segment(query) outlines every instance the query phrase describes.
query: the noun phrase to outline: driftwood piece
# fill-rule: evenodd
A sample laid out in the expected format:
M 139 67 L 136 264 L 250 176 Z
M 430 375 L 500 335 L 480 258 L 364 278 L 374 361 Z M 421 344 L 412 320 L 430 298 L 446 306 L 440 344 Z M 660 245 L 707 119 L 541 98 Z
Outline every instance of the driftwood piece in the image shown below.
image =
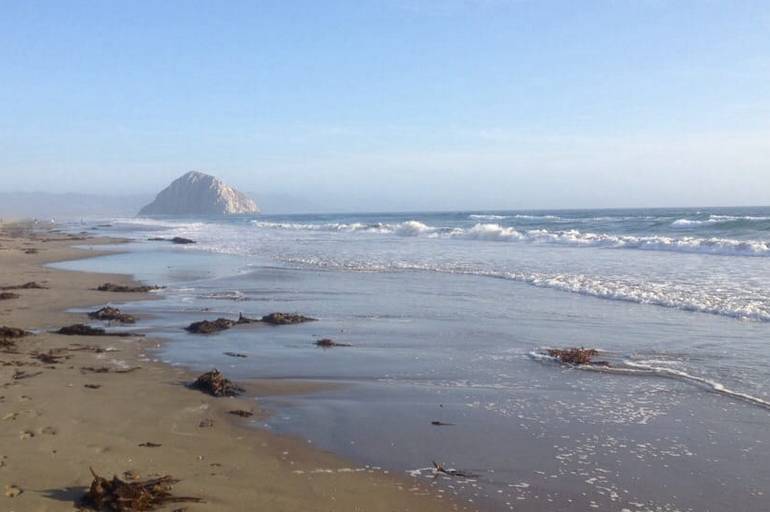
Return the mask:
M 232 396 L 236 396 L 245 391 L 225 378 L 223 374 L 216 369 L 214 369 L 201 375 L 191 384 L 192 389 L 197 389 L 216 397 Z
M 79 507 L 100 511 L 104 510 L 114 512 L 131 512 L 150 511 L 171 503 L 192 502 L 201 502 L 201 498 L 187 497 L 178 497 L 171 494 L 172 486 L 179 481 L 168 475 L 157 478 L 142 481 L 138 480 L 127 482 L 120 479 L 116 476 L 109 480 L 99 476 L 91 469 L 93 480 L 88 491 L 78 504 Z
M 448 469 L 443 466 L 445 465 L 433 461 L 432 463 L 434 467 L 434 472 L 436 475 L 441 474 L 453 477 L 464 478 L 470 478 L 468 479 L 476 478 L 480 475 L 478 475 L 464 471 L 453 469 Z

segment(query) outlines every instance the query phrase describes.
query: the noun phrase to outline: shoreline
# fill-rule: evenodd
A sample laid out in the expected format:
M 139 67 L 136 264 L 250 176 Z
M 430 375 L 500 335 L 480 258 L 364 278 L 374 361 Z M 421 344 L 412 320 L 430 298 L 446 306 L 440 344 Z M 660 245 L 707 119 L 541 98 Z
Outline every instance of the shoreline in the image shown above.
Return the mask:
M 120 240 L 90 237 L 82 238 L 36 231 L 31 237 L 29 231 L 5 224 L 0 229 L 0 285 L 15 285 L 34 280 L 49 287 L 44 290 L 18 290 L 19 298 L 0 301 L 0 325 L 41 330 L 34 335 L 17 340 L 17 353 L 1 353 L 2 402 L 5 412 L 0 428 L 4 448 L 0 454 L 0 481 L 5 492 L 14 485 L 22 494 L 0 497 L 12 511 L 68 510 L 91 482 L 90 467 L 105 477 L 131 470 L 145 477 L 168 473 L 181 480 L 173 494 L 202 498 L 206 503 L 184 504 L 184 510 L 425 510 L 463 510 L 458 504 L 436 495 L 419 482 L 368 467 L 354 468 L 338 456 L 309 447 L 301 440 L 254 428 L 228 412 L 237 409 L 253 410 L 258 418 L 263 412 L 255 400 L 248 398 L 214 398 L 184 386 L 196 376 L 184 369 L 153 360 L 147 352 L 163 341 L 154 339 L 70 336 L 54 335 L 46 330 L 82 321 L 86 315 L 66 312 L 70 309 L 143 298 L 141 294 L 119 294 L 93 290 L 97 285 L 107 281 L 131 285 L 130 276 L 67 271 L 50 268 L 47 263 L 103 255 L 98 251 L 71 247 L 86 242 L 90 245 L 115 244 Z M 256 379 L 237 383 L 246 387 L 248 397 L 258 396 L 262 391 L 291 393 L 308 384 Z M 31 358 L 31 353 L 50 352 L 63 357 L 54 364 L 43 364 Z M 132 372 L 115 374 L 115 370 L 140 367 Z M 75 343 L 93 347 L 89 350 L 76 350 Z M 109 368 L 105 373 L 94 373 L 88 368 Z M 140 447 L 144 442 L 161 446 Z

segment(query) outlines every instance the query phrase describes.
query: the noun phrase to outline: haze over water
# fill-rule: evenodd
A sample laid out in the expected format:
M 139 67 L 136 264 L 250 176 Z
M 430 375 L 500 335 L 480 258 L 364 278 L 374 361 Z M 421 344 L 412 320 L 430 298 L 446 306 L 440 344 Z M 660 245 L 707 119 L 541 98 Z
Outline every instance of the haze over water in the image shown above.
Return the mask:
M 153 312 L 150 331 L 170 338 L 159 357 L 199 369 L 215 366 L 238 378 L 294 378 L 337 382 L 343 386 L 305 396 L 264 398 L 259 401 L 276 412 L 265 426 L 301 437 L 360 462 L 429 479 L 432 460 L 477 474 L 479 478 L 431 480 L 438 490 L 499 510 L 583 510 L 595 506 L 605 510 L 763 510 L 770 506 L 765 469 L 769 451 L 770 371 L 766 362 L 770 352 L 770 208 L 685 209 L 527 211 L 269 216 L 222 219 L 115 219 L 94 231 L 136 239 L 129 253 L 61 266 L 133 273 L 143 279 L 168 286 L 158 301 L 128 305 L 123 309 Z M 273 311 L 294 311 L 319 318 L 319 322 L 284 328 L 238 328 L 210 337 L 191 336 L 180 329 L 190 321 L 221 316 L 259 316 Z M 541 354 L 546 347 L 581 346 L 600 348 L 612 368 L 564 368 Z M 186 236 L 199 243 L 182 247 L 145 240 L 153 236 Z M 320 336 L 353 345 L 324 351 L 312 344 Z M 236 360 L 222 354 L 228 350 L 250 356 Z M 431 425 L 432 420 L 454 424 L 443 428 Z

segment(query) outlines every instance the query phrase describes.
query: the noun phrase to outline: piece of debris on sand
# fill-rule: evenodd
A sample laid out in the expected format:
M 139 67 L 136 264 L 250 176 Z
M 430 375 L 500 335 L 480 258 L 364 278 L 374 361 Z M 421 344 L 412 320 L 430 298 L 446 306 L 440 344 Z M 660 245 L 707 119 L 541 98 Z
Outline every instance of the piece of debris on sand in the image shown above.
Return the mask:
M 47 287 L 37 283 L 38 282 L 28 282 L 20 285 L 16 285 L 4 286 L 0 287 L 0 290 L 6 290 L 29 289 L 47 289 Z
M 18 294 L 10 292 L 0 292 L 0 300 L 5 300 L 16 299 L 20 297 Z
M 30 334 L 30 333 L 22 329 L 13 327 L 4 326 L 0 326 L 0 339 L 12 339 L 24 337 Z
M 50 350 L 46 353 L 34 352 L 30 353 L 33 358 L 45 364 L 56 364 L 60 362 L 64 359 L 70 358 L 72 356 L 63 355 L 59 355 L 52 350 Z
M 236 396 L 245 391 L 226 378 L 216 369 L 214 369 L 201 375 L 191 384 L 192 389 L 197 389 L 216 397 Z
M 63 327 L 56 331 L 57 334 L 79 336 L 107 336 L 124 337 L 137 336 L 141 337 L 145 335 L 141 334 L 126 332 L 107 332 L 105 329 L 92 327 L 84 324 L 74 324 L 72 325 Z
M 315 345 L 322 348 L 345 347 L 349 347 L 353 345 L 345 343 L 340 343 L 328 338 L 323 338 L 315 341 Z
M 224 355 L 231 357 L 240 358 L 247 358 L 248 356 L 246 354 L 233 352 L 224 352 Z
M 120 285 L 112 283 L 106 283 L 97 287 L 98 291 L 114 292 L 125 293 L 144 293 L 160 289 L 160 287 L 156 286 L 132 286 Z
M 240 410 L 233 410 L 229 411 L 229 414 L 236 415 L 242 417 L 250 417 L 254 415 L 255 414 L 251 411 L 245 410 L 238 409 Z
M 282 325 L 295 324 L 317 320 L 314 318 L 307 317 L 297 314 L 275 312 L 262 317 L 261 321 L 273 325 Z
M 599 355 L 599 351 L 595 349 L 587 349 L 583 347 L 571 347 L 573 348 L 557 349 L 547 349 L 547 354 L 562 363 L 573 365 L 606 365 L 606 362 L 596 362 L 592 359 L 598 355 Z
M 178 497 L 171 494 L 172 486 L 179 481 L 168 475 L 153 479 L 145 480 L 124 481 L 115 476 L 110 480 L 100 477 L 91 469 L 93 480 L 88 491 L 77 504 L 78 507 L 99 511 L 126 512 L 151 511 L 171 503 L 194 502 L 201 502 L 201 498 L 187 497 Z
M 88 313 L 89 318 L 106 321 L 114 321 L 122 323 L 135 323 L 135 318 L 131 315 L 122 312 L 117 308 L 106 306 L 96 311 Z

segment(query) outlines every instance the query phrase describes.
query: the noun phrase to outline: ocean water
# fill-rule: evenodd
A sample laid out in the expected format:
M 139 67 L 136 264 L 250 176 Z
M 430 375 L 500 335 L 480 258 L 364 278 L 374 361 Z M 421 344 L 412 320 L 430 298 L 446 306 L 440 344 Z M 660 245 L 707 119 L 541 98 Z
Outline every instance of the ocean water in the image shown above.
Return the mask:
M 692 209 L 455 212 L 439 213 L 312 215 L 179 219 L 99 219 L 68 227 L 134 239 L 126 253 L 58 265 L 65 268 L 131 273 L 144 280 L 167 286 L 156 301 L 125 304 L 123 308 L 149 315 L 140 327 L 169 339 L 157 356 L 169 362 L 206 370 L 215 365 L 236 378 L 306 379 L 340 384 L 326 391 L 299 396 L 258 397 L 275 414 L 256 426 L 294 435 L 351 459 L 429 482 L 439 494 L 455 495 L 472 507 L 496 510 L 762 510 L 770 509 L 770 253 L 770 208 L 704 208 Z M 274 311 L 301 312 L 320 321 L 290 327 L 245 326 L 212 336 L 192 336 L 180 328 L 192 321 L 220 316 L 259 316 Z M 596 346 L 611 367 L 582 369 L 562 367 L 542 354 L 547 347 Z M 478 475 L 473 478 L 436 477 L 430 469 L 433 460 Z M 194 238 L 196 245 L 180 246 L 146 240 L 157 236 Z M 312 345 L 319 336 L 353 345 L 324 351 Z M 226 351 L 245 353 L 248 358 L 230 359 Z

